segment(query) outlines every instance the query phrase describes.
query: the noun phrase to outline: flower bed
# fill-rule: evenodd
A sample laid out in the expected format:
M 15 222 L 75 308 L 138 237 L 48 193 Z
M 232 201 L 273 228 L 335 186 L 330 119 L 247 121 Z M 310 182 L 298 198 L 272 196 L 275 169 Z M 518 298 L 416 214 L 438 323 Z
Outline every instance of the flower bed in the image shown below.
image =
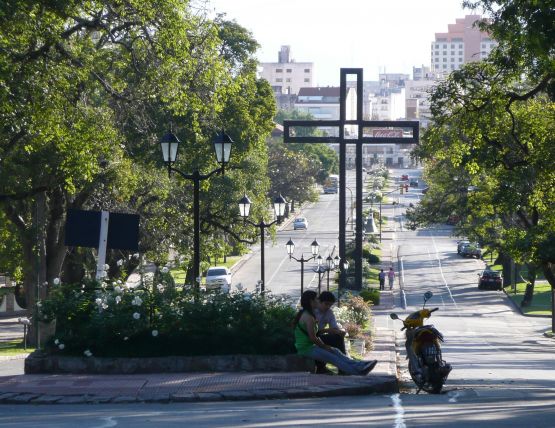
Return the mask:
M 119 281 L 111 283 L 58 284 L 54 286 L 48 299 L 39 303 L 38 318 L 44 322 L 56 321 L 55 335 L 49 340 L 45 348 L 47 354 L 91 357 L 149 357 L 246 354 L 251 355 L 287 355 L 295 352 L 291 324 L 295 311 L 286 300 L 265 294 L 202 292 L 198 294 L 175 286 L 169 274 L 164 273 L 155 277 L 152 283 L 137 289 L 127 287 Z

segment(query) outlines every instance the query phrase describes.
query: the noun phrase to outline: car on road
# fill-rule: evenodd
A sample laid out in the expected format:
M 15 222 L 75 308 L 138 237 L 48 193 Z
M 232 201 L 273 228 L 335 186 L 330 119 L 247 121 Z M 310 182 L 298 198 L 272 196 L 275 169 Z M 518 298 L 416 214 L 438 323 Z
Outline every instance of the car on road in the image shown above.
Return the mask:
M 462 247 L 465 245 L 470 244 L 470 241 L 465 239 L 462 239 L 457 241 L 457 253 L 460 254 L 461 252 Z
M 410 187 L 417 187 L 419 186 L 419 182 L 418 179 L 414 178 L 413 178 L 411 179 L 410 179 L 409 183 Z
M 231 288 L 232 282 L 232 273 L 227 267 L 223 266 L 216 266 L 208 268 L 206 275 L 205 281 L 205 285 L 207 289 L 215 289 L 219 288 L 223 291 L 229 292 Z
M 294 219 L 293 226 L 294 230 L 302 229 L 307 230 L 308 226 L 308 222 L 306 218 L 304 217 L 298 217 Z
M 482 250 L 479 245 L 479 244 L 475 242 L 473 243 L 464 244 L 461 248 L 461 250 L 459 254 L 463 256 L 464 257 L 472 257 L 481 258 L 482 254 Z
M 402 174 L 400 180 L 403 181 L 408 181 L 409 179 L 409 178 L 408 174 Z
M 481 289 L 487 288 L 491 288 L 495 290 L 503 290 L 503 282 L 501 272 L 488 269 L 485 269 L 483 272 L 478 274 L 479 279 L 478 282 L 478 288 Z

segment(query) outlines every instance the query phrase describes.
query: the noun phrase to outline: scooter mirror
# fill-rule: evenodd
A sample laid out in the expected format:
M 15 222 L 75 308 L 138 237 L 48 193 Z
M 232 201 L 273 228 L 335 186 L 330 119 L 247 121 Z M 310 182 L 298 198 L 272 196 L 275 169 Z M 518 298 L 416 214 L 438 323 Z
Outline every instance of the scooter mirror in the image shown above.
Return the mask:
M 424 300 L 426 301 L 432 298 L 433 294 L 431 291 L 427 291 L 424 295 Z
M 390 317 L 392 319 L 394 319 L 395 320 L 400 318 L 396 315 L 398 314 L 392 313 L 391 312 Z

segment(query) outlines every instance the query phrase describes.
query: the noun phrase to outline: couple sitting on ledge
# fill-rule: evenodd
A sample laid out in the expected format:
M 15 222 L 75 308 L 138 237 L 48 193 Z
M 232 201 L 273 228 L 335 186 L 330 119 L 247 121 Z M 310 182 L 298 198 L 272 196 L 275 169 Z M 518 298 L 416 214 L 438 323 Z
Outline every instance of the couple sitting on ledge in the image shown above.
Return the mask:
M 335 302 L 335 296 L 330 292 L 322 292 L 319 297 L 315 291 L 309 290 L 302 294 L 300 303 L 302 308 L 296 316 L 294 322 L 295 346 L 299 354 L 316 360 L 316 374 L 333 374 L 326 367 L 326 363 L 330 363 L 338 368 L 340 374 L 357 375 L 367 375 L 375 366 L 378 360 L 364 361 L 353 360 L 345 355 L 344 331 L 339 329 L 333 313 L 330 308 Z

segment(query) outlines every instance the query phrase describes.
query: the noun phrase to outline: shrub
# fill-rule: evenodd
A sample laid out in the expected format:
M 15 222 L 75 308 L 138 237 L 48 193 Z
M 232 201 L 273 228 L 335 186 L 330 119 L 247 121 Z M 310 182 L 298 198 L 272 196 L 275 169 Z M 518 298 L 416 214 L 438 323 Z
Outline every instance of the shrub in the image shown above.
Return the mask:
M 342 325 L 343 329 L 348 333 L 349 338 L 355 338 L 360 337 L 361 333 L 361 326 L 353 322 L 346 322 L 346 323 Z
M 372 288 L 363 289 L 359 294 L 360 298 L 361 296 L 365 302 L 370 302 L 375 305 L 379 305 L 380 301 L 380 294 L 378 290 L 373 288 Z
M 364 328 L 369 322 L 371 314 L 370 307 L 361 297 L 357 296 L 348 295 L 344 299 L 341 307 L 333 309 L 337 320 L 343 324 L 354 323 Z
M 162 278 L 157 285 L 140 289 L 130 289 L 121 284 L 112 285 L 91 283 L 80 286 L 64 285 L 55 288 L 48 299 L 40 303 L 39 319 L 46 322 L 56 320 L 56 335 L 48 344 L 47 351 L 81 356 L 87 350 L 95 356 L 125 357 L 138 356 L 252 354 L 285 354 L 294 352 L 293 333 L 290 324 L 296 311 L 283 299 L 267 294 L 204 292 L 197 295 L 191 291 L 177 287 L 167 278 Z
M 380 260 L 379 256 L 376 255 L 371 253 L 366 259 L 368 260 L 368 263 L 372 264 L 376 264 L 380 262 Z

